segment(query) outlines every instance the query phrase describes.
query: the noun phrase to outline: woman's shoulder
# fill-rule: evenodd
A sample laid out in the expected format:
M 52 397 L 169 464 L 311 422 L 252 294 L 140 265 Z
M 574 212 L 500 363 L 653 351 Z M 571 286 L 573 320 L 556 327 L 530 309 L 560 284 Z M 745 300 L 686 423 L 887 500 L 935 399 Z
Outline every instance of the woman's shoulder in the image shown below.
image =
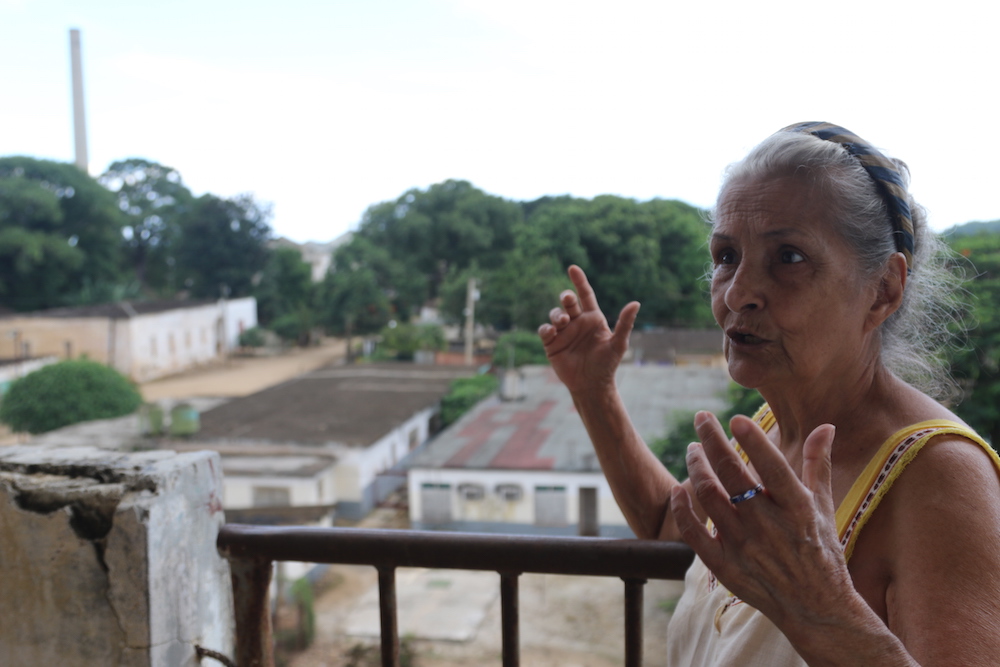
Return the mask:
M 882 509 L 890 520 L 887 528 L 893 537 L 890 543 L 902 554 L 929 548 L 951 551 L 971 541 L 978 547 L 984 539 L 997 542 L 995 553 L 1000 554 L 1000 457 L 970 429 L 958 421 L 951 421 L 955 428 L 949 428 L 946 419 L 929 422 L 938 427 L 926 435 L 926 443 L 908 463 L 885 498 Z

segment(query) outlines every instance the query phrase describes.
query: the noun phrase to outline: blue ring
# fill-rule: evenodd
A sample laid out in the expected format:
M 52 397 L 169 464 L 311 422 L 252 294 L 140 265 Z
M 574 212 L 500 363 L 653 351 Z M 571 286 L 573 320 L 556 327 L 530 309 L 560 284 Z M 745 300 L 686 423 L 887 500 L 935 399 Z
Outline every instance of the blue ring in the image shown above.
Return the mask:
M 741 494 L 735 495 L 728 498 L 733 505 L 746 501 L 763 492 L 764 488 L 762 484 L 757 484 L 756 486 Z

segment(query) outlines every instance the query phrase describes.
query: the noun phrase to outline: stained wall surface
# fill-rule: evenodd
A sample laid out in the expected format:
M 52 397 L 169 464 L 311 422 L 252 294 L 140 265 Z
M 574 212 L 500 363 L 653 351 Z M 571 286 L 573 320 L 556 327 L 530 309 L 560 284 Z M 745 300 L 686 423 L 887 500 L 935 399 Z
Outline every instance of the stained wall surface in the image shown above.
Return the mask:
M 194 648 L 200 646 L 232 655 L 232 605 L 228 566 L 215 549 L 216 536 L 223 522 L 221 465 L 215 452 L 176 453 L 168 452 L 119 453 L 93 448 L 49 448 L 25 445 L 0 449 L 0 664 L 13 667 L 24 665 L 174 667 L 199 665 Z

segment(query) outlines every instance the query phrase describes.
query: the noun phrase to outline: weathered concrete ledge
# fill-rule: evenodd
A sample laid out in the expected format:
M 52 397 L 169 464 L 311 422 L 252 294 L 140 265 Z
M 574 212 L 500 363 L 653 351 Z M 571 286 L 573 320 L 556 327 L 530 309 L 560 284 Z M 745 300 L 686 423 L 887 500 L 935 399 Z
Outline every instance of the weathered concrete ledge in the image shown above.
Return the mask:
M 171 667 L 199 665 L 195 645 L 232 655 L 232 604 L 228 565 L 216 551 L 218 528 L 223 524 L 221 464 L 215 452 L 176 453 L 167 451 L 124 453 L 88 447 L 47 448 L 23 445 L 0 449 L 0 665 Z

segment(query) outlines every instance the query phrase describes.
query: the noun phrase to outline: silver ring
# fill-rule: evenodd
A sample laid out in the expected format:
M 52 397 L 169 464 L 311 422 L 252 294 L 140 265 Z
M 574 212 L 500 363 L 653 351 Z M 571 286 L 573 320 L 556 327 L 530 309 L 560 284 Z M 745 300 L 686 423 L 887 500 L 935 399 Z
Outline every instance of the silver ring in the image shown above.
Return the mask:
M 741 494 L 735 495 L 728 498 L 733 505 L 746 501 L 763 492 L 764 488 L 762 484 L 757 484 L 756 486 Z

